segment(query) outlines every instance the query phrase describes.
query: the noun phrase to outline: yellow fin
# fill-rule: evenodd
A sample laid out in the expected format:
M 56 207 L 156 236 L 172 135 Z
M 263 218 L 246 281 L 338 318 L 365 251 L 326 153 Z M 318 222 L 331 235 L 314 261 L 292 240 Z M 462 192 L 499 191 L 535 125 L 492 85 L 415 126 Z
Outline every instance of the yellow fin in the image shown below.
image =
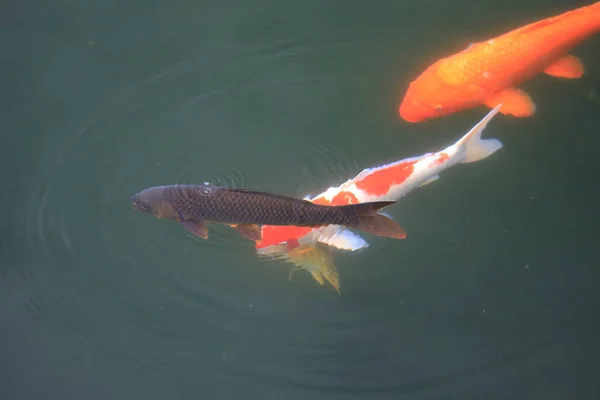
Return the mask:
M 579 78 L 585 73 L 585 68 L 580 60 L 576 56 L 568 55 L 558 60 L 547 67 L 544 71 L 547 74 L 554 77 L 561 78 L 574 79 Z
M 340 295 L 340 290 L 339 275 L 333 261 L 333 255 L 330 248 L 326 245 L 318 242 L 313 244 L 301 246 L 288 251 L 288 257 L 294 264 L 310 273 L 317 282 L 323 285 L 325 280 L 331 284 Z
M 536 112 L 536 108 L 535 104 L 526 92 L 516 88 L 509 88 L 496 93 L 485 101 L 485 104 L 492 109 L 501 104 L 500 112 L 505 115 L 510 114 L 519 117 L 528 117 L 532 115 Z
M 421 187 L 433 182 L 439 179 L 439 174 L 438 176 L 437 174 L 432 176 L 425 181 L 418 186 Z
M 324 280 L 322 274 L 318 271 L 314 270 L 310 271 L 310 272 L 313 277 L 319 284 L 324 285 Z

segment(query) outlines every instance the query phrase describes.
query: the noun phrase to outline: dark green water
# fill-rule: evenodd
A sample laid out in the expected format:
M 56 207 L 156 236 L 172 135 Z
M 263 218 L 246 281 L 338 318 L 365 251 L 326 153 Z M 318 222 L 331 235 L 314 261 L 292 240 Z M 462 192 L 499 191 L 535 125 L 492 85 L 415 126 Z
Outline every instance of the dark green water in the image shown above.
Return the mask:
M 542 75 L 524 86 L 539 107 L 535 117 L 519 120 L 498 116 L 490 123 L 484 135 L 501 139 L 505 147 L 487 160 L 447 170 L 439 181 L 419 189 L 388 210 L 410 234 L 403 242 L 367 236 L 372 247 L 358 253 L 336 252 L 343 296 L 300 272 L 288 283 L 288 263 L 258 261 L 251 243 L 227 229 L 214 229 L 208 241 L 192 239 L 177 225 L 134 213 L 126 199 L 148 185 L 209 181 L 299 196 L 317 193 L 356 174 L 364 167 L 437 150 L 452 143 L 488 112 L 483 107 L 419 125 L 403 122 L 395 111 L 409 81 L 433 61 L 477 41 L 586 3 L 579 1 L 340 1 L 69 1 L 5 1 L 1 14 L 2 86 L 2 220 L 0 242 L 0 399 L 591 399 L 600 397 L 598 378 L 599 185 L 600 37 L 591 38 L 575 50 L 588 69 L 582 79 L 566 82 Z

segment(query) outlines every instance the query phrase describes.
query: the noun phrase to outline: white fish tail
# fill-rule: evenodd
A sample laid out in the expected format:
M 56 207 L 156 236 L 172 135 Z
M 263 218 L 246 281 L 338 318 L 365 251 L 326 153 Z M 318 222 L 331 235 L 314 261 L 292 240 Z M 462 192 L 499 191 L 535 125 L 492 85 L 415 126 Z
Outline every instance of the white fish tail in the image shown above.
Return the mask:
M 482 139 L 481 136 L 487 124 L 499 111 L 502 104 L 500 104 L 492 110 L 464 136 L 455 144 L 459 153 L 463 154 L 461 163 L 471 163 L 484 159 L 503 147 L 503 144 L 497 139 Z

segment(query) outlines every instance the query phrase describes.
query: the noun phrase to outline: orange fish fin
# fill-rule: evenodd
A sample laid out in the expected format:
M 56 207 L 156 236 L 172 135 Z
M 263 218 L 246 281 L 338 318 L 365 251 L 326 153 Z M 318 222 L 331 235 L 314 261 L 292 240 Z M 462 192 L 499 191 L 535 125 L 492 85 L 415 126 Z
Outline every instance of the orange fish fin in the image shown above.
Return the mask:
M 257 242 L 262 240 L 261 229 L 255 224 L 239 224 L 235 225 L 229 225 L 244 237 Z
M 566 78 L 573 79 L 580 78 L 584 73 L 585 69 L 581 61 L 575 56 L 571 55 L 567 55 L 548 66 L 544 71 L 548 75 L 559 78 Z
M 485 101 L 485 105 L 491 108 L 494 108 L 501 104 L 500 112 L 505 115 L 510 114 L 519 117 L 527 117 L 532 115 L 536 112 L 536 108 L 535 104 L 529 96 L 528 94 L 521 90 L 516 88 L 509 88 L 496 93 Z

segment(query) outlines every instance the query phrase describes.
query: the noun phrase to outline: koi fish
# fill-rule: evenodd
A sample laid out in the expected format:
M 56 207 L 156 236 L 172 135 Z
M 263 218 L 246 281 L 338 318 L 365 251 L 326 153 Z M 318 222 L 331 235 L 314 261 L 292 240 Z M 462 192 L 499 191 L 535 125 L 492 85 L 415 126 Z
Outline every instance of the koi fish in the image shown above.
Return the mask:
M 356 204 L 369 201 L 397 201 L 415 189 L 437 180 L 441 172 L 455 165 L 475 162 L 485 159 L 504 146 L 498 139 L 482 139 L 481 135 L 488 123 L 499 111 L 502 105 L 498 105 L 457 142 L 443 150 L 418 156 L 363 170 L 355 177 L 336 187 L 332 187 L 311 199 L 308 196 L 304 198 L 316 204 L 327 205 L 339 205 Z M 254 244 L 259 256 L 286 260 L 310 272 L 316 281 L 323 285 L 323 277 L 329 281 L 339 293 L 339 278 L 338 273 L 330 255 L 331 247 L 344 250 L 355 251 L 370 246 L 363 238 L 342 227 L 333 225 L 317 228 L 290 226 L 279 226 L 265 225 L 261 227 L 262 239 Z
M 407 233 L 394 221 L 376 211 L 395 203 L 391 201 L 371 202 L 359 204 L 335 205 L 322 205 L 304 200 L 270 193 L 244 189 L 233 189 L 205 184 L 203 185 L 174 185 L 151 187 L 132 196 L 129 201 L 133 208 L 161 219 L 164 218 L 176 221 L 192 234 L 204 239 L 208 238 L 207 223 L 218 223 L 230 225 L 245 237 L 255 241 L 261 239 L 258 224 L 307 226 L 315 227 L 333 224 L 359 229 L 372 234 L 394 238 L 403 238 Z
M 415 123 L 483 105 L 493 108 L 502 103 L 501 114 L 526 117 L 533 115 L 536 110 L 535 104 L 527 93 L 516 87 L 542 73 L 559 78 L 576 79 L 584 75 L 584 67 L 581 61 L 569 52 L 587 38 L 600 31 L 600 1 L 591 5 L 583 7 L 527 25 L 486 41 L 472 44 L 465 50 L 437 61 L 428 68 L 410 84 L 398 110 L 400 115 L 404 120 Z

